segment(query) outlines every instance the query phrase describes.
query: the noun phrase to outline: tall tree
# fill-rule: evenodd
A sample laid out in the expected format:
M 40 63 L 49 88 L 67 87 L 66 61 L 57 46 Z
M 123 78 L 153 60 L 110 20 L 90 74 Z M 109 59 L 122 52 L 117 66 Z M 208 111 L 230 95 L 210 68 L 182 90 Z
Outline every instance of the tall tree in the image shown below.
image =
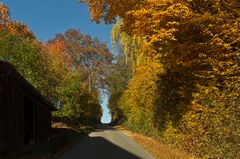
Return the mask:
M 110 69 L 111 69 L 111 65 L 113 58 L 113 56 L 108 49 L 105 43 L 103 43 L 97 39 L 93 39 L 88 35 L 84 35 L 79 32 L 79 31 L 72 29 L 70 29 L 63 34 L 59 34 L 52 40 L 55 41 L 61 40 L 63 43 L 65 48 L 64 50 L 64 54 L 68 56 L 74 61 L 73 64 L 73 69 L 80 67 L 84 73 L 84 78 L 88 81 L 89 85 L 89 92 L 94 91 L 104 86 L 105 81 Z
M 93 39 L 88 35 L 83 35 L 78 30 L 70 29 L 63 34 L 59 34 L 53 39 L 48 41 L 46 45 L 50 51 L 49 58 L 52 63 L 53 68 L 59 73 L 60 77 L 63 77 L 61 82 L 57 90 L 60 100 L 60 104 L 61 110 L 54 115 L 64 117 L 69 117 L 72 119 L 79 119 L 86 122 L 95 121 L 99 121 L 103 112 L 99 103 L 100 98 L 99 93 L 100 89 L 102 89 L 106 82 L 107 75 L 111 72 L 113 56 L 112 55 L 107 48 L 105 44 L 101 42 L 97 39 Z

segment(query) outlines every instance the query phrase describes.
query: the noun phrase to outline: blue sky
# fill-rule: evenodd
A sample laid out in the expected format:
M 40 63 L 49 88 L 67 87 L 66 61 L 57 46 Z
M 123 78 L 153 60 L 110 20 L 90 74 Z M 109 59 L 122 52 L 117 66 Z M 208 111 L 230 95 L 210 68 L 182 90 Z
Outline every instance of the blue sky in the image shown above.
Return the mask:
M 10 10 L 12 20 L 20 20 L 23 23 L 28 25 L 30 29 L 34 32 L 37 38 L 42 41 L 46 41 L 54 37 L 58 33 L 62 33 L 71 28 L 79 29 L 81 33 L 90 35 L 93 37 L 97 37 L 108 44 L 107 45 L 111 51 L 110 31 L 111 32 L 112 25 L 106 25 L 103 23 L 99 24 L 95 24 L 95 23 L 91 21 L 89 12 L 86 5 L 78 2 L 77 0 L 0 0 L 2 2 L 8 6 Z M 104 116 L 103 114 L 102 122 L 110 122 L 110 116 L 108 112 L 107 105 L 107 96 L 105 95 L 101 103 L 103 107 L 104 111 Z

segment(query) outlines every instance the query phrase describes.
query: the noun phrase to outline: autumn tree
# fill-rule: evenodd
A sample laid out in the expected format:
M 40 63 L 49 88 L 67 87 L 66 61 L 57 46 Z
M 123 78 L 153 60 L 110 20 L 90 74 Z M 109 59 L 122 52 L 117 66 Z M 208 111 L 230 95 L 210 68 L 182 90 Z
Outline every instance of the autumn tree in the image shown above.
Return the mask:
M 46 79 L 44 75 L 45 74 L 43 69 L 41 68 L 47 68 L 44 70 L 47 70 L 48 66 L 48 64 L 44 62 L 46 61 L 42 55 L 42 49 L 40 43 L 36 42 L 38 41 L 31 36 L 33 35 L 29 30 L 27 34 L 24 33 L 24 30 L 14 31 L 8 28 L 10 26 L 2 28 L 0 31 L 0 59 L 8 62 L 14 65 L 17 69 L 31 84 L 45 95 L 50 95 L 47 93 L 47 89 L 45 89 L 45 83 Z M 1 18 L 5 20 L 1 21 L 0 25 L 3 26 L 5 22 L 9 23 L 13 27 L 16 25 L 18 25 L 9 18 L 6 20 L 6 18 Z M 8 14 L 8 11 L 6 7 L 5 8 L 4 13 Z M 10 15 L 6 16 L 5 17 L 10 17 L 8 16 Z M 0 6 L 3 7 L 3 5 Z M 24 34 L 25 36 L 22 35 Z M 27 36 L 30 35 L 29 37 Z
M 53 39 L 48 41 L 46 45 L 53 53 L 50 57 L 56 65 L 55 69 L 59 69 L 60 74 L 64 74 L 62 81 L 62 84 L 58 87 L 58 91 L 61 103 L 60 106 L 61 110 L 54 115 L 64 117 L 69 117 L 72 119 L 79 119 L 86 122 L 95 121 L 99 121 L 101 117 L 102 111 L 99 102 L 100 98 L 99 91 L 104 88 L 104 85 L 106 82 L 107 75 L 111 72 L 113 56 L 112 55 L 107 48 L 106 45 L 97 39 L 93 39 L 88 35 L 83 35 L 78 30 L 70 29 L 63 34 L 59 34 Z
M 128 64 L 125 63 L 126 59 L 125 55 L 123 53 L 119 53 L 117 57 L 116 58 L 116 62 L 117 63 L 113 64 L 112 73 L 110 74 L 109 75 L 107 79 L 107 90 L 109 97 L 108 106 L 110 110 L 110 112 L 112 116 L 112 123 L 119 123 L 124 119 L 123 110 L 119 105 L 118 102 L 126 88 L 127 88 L 130 78 L 131 80 L 132 74 L 131 61 L 128 61 Z
M 178 1 L 152 0 L 130 1 L 121 0 L 117 1 L 105 0 L 80 0 L 88 4 L 93 20 L 97 22 L 105 21 L 107 23 L 113 23 L 120 19 L 121 25 L 119 29 L 123 38 L 129 36 L 132 41 L 138 40 L 142 41 L 140 47 L 136 48 L 132 51 L 136 58 L 140 57 L 139 51 L 147 56 L 139 65 L 133 68 L 136 71 L 128 87 L 119 102 L 124 106 L 131 121 L 126 121 L 129 125 L 133 121 L 142 121 L 140 123 L 148 128 L 154 121 L 154 127 L 158 127 L 162 140 L 183 147 L 199 156 L 207 158 L 222 157 L 233 158 L 239 155 L 239 150 L 236 145 L 239 141 L 239 128 L 234 127 L 240 120 L 236 113 L 240 110 L 238 97 L 240 93 L 238 84 L 240 79 L 239 74 L 239 17 L 240 9 L 238 0 L 223 1 L 217 0 L 210 1 L 194 0 L 188 1 L 182 0 Z M 150 80 L 153 78 L 148 76 L 148 71 L 141 71 L 147 69 L 140 65 L 148 61 L 145 65 L 151 68 L 151 64 L 155 61 L 162 67 L 153 66 L 152 70 L 158 69 L 161 72 L 152 75 L 158 80 Z M 149 116 L 150 120 L 141 120 L 140 115 L 143 110 L 150 110 Z M 155 98 L 148 98 L 150 101 L 145 104 L 141 103 L 141 97 L 150 95 L 155 92 Z M 145 94 L 140 94 L 146 85 L 150 85 Z M 141 124 L 132 124 L 132 128 L 137 127 Z M 235 119 L 230 120 L 228 116 L 232 116 Z M 211 147 L 220 147 L 213 150 Z M 227 132 L 233 132 L 227 136 Z M 202 140 L 198 140 L 201 136 Z M 225 138 L 226 134 L 228 139 Z
M 63 42 L 65 48 L 64 53 L 66 55 L 70 57 L 73 62 L 73 68 L 81 67 L 81 68 L 84 73 L 83 77 L 84 75 L 85 80 L 87 80 L 89 84 L 89 91 L 95 91 L 100 88 L 104 86 L 106 76 L 108 75 L 110 68 L 111 70 L 111 65 L 113 58 L 105 43 L 103 43 L 98 39 L 93 39 L 88 35 L 84 35 L 82 34 L 78 31 L 74 29 L 70 29 L 63 34 L 58 34 L 53 40 L 53 41 L 60 40 Z
M 65 78 L 59 86 L 56 93 L 60 102 L 60 107 L 59 111 L 55 112 L 54 111 L 54 116 L 57 117 L 70 119 L 72 121 L 80 121 L 89 124 L 89 122 L 100 122 L 102 114 L 101 105 L 100 107 L 99 101 L 98 94 L 94 93 L 89 93 L 87 84 L 84 80 L 82 74 L 82 72 L 80 68 L 79 68 L 73 72 L 69 73 L 65 77 Z
M 6 5 L 5 7 L 5 5 L 1 3 L 0 6 L 0 19 L 1 25 L 3 25 L 10 21 L 9 10 L 7 7 Z

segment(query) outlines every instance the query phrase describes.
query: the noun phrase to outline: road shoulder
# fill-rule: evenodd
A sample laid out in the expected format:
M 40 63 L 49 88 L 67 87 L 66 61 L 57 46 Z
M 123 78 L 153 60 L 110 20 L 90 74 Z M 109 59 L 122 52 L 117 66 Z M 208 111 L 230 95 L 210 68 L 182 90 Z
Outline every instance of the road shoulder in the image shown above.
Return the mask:
M 124 128 L 119 126 L 114 127 L 126 135 L 133 139 L 133 140 L 139 144 L 152 154 L 156 159 L 197 159 L 197 157 L 180 150 L 172 148 L 168 145 L 163 144 L 156 140 L 150 137 L 145 136 L 137 133 L 135 133 Z

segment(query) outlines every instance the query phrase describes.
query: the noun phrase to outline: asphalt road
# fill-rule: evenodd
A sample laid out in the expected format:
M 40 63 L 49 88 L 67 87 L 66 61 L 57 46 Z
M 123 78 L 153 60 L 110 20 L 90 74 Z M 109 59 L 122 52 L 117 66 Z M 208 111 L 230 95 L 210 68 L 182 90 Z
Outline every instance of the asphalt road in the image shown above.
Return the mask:
M 70 150 L 66 152 L 61 156 L 57 159 L 154 159 L 154 157 L 150 154 L 143 148 L 132 140 L 131 138 L 127 136 L 123 133 L 122 132 L 115 129 L 97 129 L 88 136 L 84 137 L 80 142 L 73 146 Z

